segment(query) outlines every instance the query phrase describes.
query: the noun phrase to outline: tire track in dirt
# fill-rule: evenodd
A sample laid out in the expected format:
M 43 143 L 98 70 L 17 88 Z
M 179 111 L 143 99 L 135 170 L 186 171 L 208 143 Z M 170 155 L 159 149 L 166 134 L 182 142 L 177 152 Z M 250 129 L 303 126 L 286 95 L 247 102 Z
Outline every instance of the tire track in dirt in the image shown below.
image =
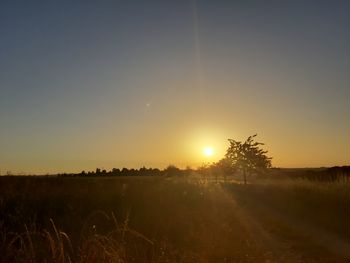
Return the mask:
M 300 219 L 295 217 L 291 218 L 283 214 L 272 209 L 265 205 L 261 205 L 260 209 L 262 210 L 265 215 L 268 215 L 276 221 L 290 229 L 294 233 L 301 238 L 310 242 L 315 245 L 320 247 L 334 255 L 334 261 L 336 257 L 337 262 L 350 262 L 350 243 L 346 240 L 333 233 L 321 228 L 314 225 L 308 224 L 304 222 Z
M 290 218 L 276 211 L 264 204 L 259 203 L 256 207 L 260 211 L 259 215 L 264 214 L 265 220 L 267 219 L 272 220 L 281 224 L 291 231 L 296 239 L 300 239 L 300 242 L 310 242 L 310 245 L 317 246 L 323 249 L 325 254 L 327 253 L 334 256 L 326 258 L 321 262 L 350 262 L 350 243 L 333 233 L 328 232 L 324 230 L 308 224 L 297 218 Z M 251 235 L 261 247 L 267 251 L 267 262 L 320 262 L 316 259 L 313 259 L 311 255 L 308 258 L 305 254 L 306 250 L 301 253 L 292 248 L 293 244 L 298 242 L 298 240 L 287 240 L 281 241 L 275 234 L 271 234 L 268 230 L 269 226 L 263 225 L 262 221 L 254 219 L 253 213 L 240 205 L 236 200 L 234 196 L 234 192 L 221 188 L 223 198 L 231 199 L 230 201 L 235 210 L 237 216 L 243 227 L 245 227 Z
M 260 223 L 260 222 L 250 215 L 245 209 L 240 206 L 231 194 L 221 187 L 218 187 L 217 191 L 220 193 L 220 198 L 225 200 L 232 208 L 234 215 L 236 219 L 247 234 L 246 240 L 248 244 L 250 244 L 258 249 L 263 257 L 260 262 L 272 263 L 273 262 L 280 263 L 278 262 L 292 263 L 303 262 L 301 256 L 296 254 L 295 252 L 291 250 L 287 243 L 281 242 L 275 238 L 267 231 L 264 228 Z

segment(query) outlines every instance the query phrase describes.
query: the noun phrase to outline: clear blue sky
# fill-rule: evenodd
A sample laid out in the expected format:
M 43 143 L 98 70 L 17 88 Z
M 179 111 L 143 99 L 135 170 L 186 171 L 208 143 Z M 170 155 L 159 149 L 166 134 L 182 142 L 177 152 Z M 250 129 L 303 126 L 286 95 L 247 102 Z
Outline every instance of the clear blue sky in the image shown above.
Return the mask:
M 217 160 L 224 155 L 227 137 L 242 140 L 255 132 L 273 157 L 273 165 L 288 167 L 323 166 L 350 164 L 350 1 L 342 1 L 187 1 L 13 1 L 1 1 L 0 8 L 0 171 L 39 173 L 87 170 L 96 168 L 155 166 L 163 167 L 169 164 L 197 166 L 204 162 Z M 207 146 L 214 148 L 215 155 L 209 161 L 200 151 Z

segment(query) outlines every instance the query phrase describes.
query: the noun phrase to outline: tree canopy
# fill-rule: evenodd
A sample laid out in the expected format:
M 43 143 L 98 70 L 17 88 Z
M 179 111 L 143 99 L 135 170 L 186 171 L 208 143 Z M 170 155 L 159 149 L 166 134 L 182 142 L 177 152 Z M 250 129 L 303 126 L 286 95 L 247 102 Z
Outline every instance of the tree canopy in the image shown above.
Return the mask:
M 227 150 L 225 157 L 229 162 L 231 166 L 238 170 L 242 172 L 244 178 L 244 182 L 246 185 L 247 180 L 246 178 L 247 174 L 260 173 L 266 169 L 271 167 L 271 159 L 273 158 L 267 156 L 267 151 L 260 148 L 264 143 L 254 141 L 257 134 L 254 135 L 250 136 L 243 142 L 237 141 L 232 139 L 228 139 L 230 144 Z

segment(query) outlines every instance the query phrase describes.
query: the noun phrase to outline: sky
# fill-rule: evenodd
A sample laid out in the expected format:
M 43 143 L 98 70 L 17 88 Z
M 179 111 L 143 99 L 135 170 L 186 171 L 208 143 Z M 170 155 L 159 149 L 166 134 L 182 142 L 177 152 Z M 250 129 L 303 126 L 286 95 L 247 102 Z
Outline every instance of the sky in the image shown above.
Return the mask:
M 64 0 L 28 1 L 5 0 L 0 2 L 0 173 L 39 173 L 78 172 L 82 170 L 93 170 L 97 167 L 108 169 L 115 167 L 165 167 L 170 164 L 195 167 L 218 160 L 224 156 L 228 143 L 227 139 L 245 140 L 248 136 L 257 133 L 257 140 L 264 142 L 275 167 L 314 167 L 350 164 L 350 1 L 226 1 L 222 0 L 130 1 L 85 0 L 81 1 Z M 214 154 L 207 158 L 202 152 L 204 147 L 212 147 Z

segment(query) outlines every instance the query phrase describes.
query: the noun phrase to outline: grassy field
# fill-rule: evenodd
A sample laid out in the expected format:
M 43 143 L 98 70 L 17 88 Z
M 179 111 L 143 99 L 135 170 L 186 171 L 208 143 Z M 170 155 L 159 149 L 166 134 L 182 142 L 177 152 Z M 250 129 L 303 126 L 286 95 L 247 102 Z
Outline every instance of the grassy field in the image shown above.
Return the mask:
M 244 185 L 238 183 L 209 181 L 198 177 L 162 177 L 158 176 L 136 177 L 71 178 L 39 177 L 0 177 L 0 262 L 350 262 L 350 256 L 350 185 L 346 183 L 319 183 L 300 180 L 266 180 Z

